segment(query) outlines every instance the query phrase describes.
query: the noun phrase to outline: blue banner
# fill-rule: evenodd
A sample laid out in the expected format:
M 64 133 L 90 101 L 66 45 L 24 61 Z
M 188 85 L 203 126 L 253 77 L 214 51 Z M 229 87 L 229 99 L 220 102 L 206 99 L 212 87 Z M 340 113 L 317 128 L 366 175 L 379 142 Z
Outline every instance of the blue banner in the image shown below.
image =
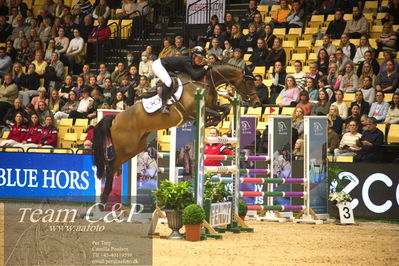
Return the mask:
M 42 154 L 36 153 L 0 153 L 0 198 L 5 199 L 26 199 L 76 201 L 95 202 L 96 190 L 95 169 L 93 166 L 93 160 L 91 155 Z

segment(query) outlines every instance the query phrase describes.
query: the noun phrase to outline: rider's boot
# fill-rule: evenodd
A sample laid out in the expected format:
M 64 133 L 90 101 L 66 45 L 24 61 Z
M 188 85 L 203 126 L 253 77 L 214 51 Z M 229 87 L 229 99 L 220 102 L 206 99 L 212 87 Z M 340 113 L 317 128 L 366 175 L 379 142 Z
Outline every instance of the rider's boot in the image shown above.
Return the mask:
M 161 113 L 164 114 L 170 114 L 170 111 L 168 106 L 167 103 L 170 87 L 169 87 L 164 84 L 162 89 L 161 98 L 162 102 Z

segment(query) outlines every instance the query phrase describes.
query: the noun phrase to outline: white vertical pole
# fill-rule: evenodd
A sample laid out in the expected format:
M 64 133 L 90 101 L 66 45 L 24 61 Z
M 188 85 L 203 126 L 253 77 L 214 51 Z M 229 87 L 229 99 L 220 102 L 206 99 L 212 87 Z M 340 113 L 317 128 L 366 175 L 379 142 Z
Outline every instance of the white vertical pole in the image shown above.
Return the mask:
M 309 166 L 310 158 L 310 146 L 309 144 L 311 140 L 310 139 L 310 133 L 309 135 L 310 129 L 310 118 L 305 116 L 304 121 L 304 171 L 303 178 L 305 178 L 304 187 L 304 192 L 306 193 L 306 197 L 304 197 L 304 204 L 306 207 L 306 214 L 305 212 L 306 217 L 309 217 L 310 212 L 310 203 L 309 199 L 310 195 L 310 175 L 309 170 L 310 164 Z
M 170 150 L 169 169 L 169 181 L 175 184 L 179 183 L 178 182 L 178 177 L 177 179 L 178 174 L 176 168 L 176 127 L 174 127 L 170 129 Z
M 130 160 L 131 166 L 130 170 L 131 172 L 130 188 L 131 204 L 136 204 L 137 202 L 137 155 Z

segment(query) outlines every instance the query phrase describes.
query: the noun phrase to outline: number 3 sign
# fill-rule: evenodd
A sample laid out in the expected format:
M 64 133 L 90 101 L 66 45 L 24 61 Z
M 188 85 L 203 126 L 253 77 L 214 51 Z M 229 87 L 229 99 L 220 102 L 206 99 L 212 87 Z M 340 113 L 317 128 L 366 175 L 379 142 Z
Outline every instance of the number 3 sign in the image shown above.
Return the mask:
M 345 202 L 337 204 L 338 209 L 339 207 L 340 219 L 340 223 L 343 224 L 354 224 L 353 210 L 350 202 Z

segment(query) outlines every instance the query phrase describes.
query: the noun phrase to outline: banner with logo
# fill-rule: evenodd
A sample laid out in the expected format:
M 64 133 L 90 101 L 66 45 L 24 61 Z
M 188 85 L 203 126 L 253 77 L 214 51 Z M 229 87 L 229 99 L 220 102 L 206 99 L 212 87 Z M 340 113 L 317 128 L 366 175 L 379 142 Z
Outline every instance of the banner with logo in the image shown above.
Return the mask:
M 191 121 L 186 123 L 180 127 L 176 129 L 176 173 L 178 177 L 177 181 L 187 181 L 193 179 L 194 171 L 195 152 L 194 147 L 195 136 L 196 128 L 193 124 L 193 121 Z
M 305 132 L 304 137 L 305 148 L 304 165 L 305 165 L 304 176 L 310 178 L 310 207 L 318 214 L 327 214 L 328 212 L 327 205 L 328 207 L 328 186 L 326 181 L 327 177 L 327 164 L 328 130 L 327 117 L 305 116 L 304 123 Z
M 213 15 L 217 15 L 220 23 L 224 23 L 225 9 L 225 0 L 187 0 L 187 8 L 186 12 L 188 20 L 188 24 L 209 24 L 210 19 Z

